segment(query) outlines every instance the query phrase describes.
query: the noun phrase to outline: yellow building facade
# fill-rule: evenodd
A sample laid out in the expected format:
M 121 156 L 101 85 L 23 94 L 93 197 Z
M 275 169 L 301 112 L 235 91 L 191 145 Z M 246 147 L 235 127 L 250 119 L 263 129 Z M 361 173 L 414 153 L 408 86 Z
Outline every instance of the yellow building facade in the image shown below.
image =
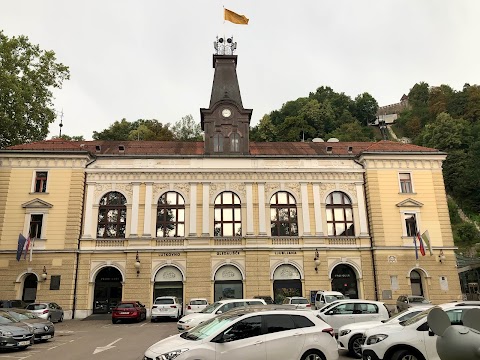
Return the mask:
M 73 142 L 54 140 L 15 146 L 0 152 L 0 298 L 55 301 L 76 318 L 83 318 L 94 313 L 107 313 L 120 300 L 137 300 L 150 307 L 157 296 L 176 296 L 186 303 L 190 298 L 203 297 L 211 302 L 224 298 L 270 296 L 278 303 L 288 296 L 304 296 L 311 299 L 317 290 L 336 290 L 352 298 L 378 299 L 393 307 L 399 295 L 410 294 L 423 295 L 435 303 L 458 299 L 461 294 L 455 263 L 454 249 L 442 172 L 445 154 L 434 149 L 387 141 L 372 143 L 314 142 L 288 143 L 250 143 L 248 133 L 252 110 L 243 108 L 236 73 L 237 56 L 213 55 L 215 72 L 209 108 L 200 109 L 204 142 L 91 141 Z M 19 233 L 36 239 L 31 258 L 16 260 Z M 425 253 L 423 257 L 419 235 L 427 234 L 431 247 L 424 243 Z

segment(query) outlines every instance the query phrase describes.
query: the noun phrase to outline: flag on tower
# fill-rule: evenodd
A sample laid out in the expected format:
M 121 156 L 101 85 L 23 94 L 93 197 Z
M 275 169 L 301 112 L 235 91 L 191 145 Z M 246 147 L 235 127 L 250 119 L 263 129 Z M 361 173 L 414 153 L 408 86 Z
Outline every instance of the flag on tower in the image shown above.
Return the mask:
M 225 8 L 224 9 L 224 19 L 233 23 L 236 24 L 248 25 L 249 19 L 247 18 L 243 15 L 238 14 L 232 11 Z

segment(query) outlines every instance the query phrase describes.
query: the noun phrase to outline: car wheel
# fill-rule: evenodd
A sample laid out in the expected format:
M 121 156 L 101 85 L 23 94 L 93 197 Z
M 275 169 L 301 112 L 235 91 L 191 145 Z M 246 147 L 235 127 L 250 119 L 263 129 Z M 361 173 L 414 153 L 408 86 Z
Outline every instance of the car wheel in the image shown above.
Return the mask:
M 312 350 L 308 351 L 302 355 L 301 360 L 326 360 L 324 355 L 320 352 L 315 350 Z
M 395 352 L 392 357 L 392 360 L 421 360 L 420 358 L 415 355 L 412 351 L 406 349 L 402 349 Z
M 58 322 L 63 322 L 64 318 L 64 314 L 62 314 L 59 319 Z
M 151 320 L 152 323 L 156 322 L 156 319 L 152 317 Z
M 357 334 L 357 335 L 352 336 L 349 342 L 348 347 L 350 355 L 356 358 L 361 359 L 362 357 L 361 345 L 363 344 L 363 339 L 361 334 Z

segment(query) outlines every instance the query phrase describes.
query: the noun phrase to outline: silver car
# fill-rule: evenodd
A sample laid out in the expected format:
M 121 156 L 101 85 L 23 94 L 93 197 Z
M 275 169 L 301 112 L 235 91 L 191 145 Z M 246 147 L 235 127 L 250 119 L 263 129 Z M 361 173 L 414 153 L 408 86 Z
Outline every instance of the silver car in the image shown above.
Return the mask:
M 19 322 L 12 318 L 8 314 L 0 313 L 0 349 L 25 349 L 34 343 L 33 328 L 29 327 L 24 324 Z M 17 326 L 20 324 L 22 326 Z
M 57 304 L 53 302 L 35 302 L 37 303 L 32 303 L 27 306 L 26 309 L 32 312 L 40 318 L 45 319 L 52 322 L 62 322 L 64 318 L 64 313 L 62 308 Z
M 20 322 L 29 326 L 33 327 L 35 341 L 46 341 L 54 337 L 55 330 L 53 323 L 47 320 L 40 318 L 30 311 L 22 309 L 0 309 L 0 314 L 6 313 L 16 320 Z

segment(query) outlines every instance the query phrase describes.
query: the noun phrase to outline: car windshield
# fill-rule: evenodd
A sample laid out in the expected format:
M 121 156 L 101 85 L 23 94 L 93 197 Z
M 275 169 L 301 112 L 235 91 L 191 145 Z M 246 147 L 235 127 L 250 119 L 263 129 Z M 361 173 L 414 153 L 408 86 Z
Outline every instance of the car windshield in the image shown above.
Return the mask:
M 165 298 L 163 299 L 156 299 L 155 302 L 156 305 L 169 304 L 174 304 L 174 300 L 172 299 Z
M 37 319 L 38 317 L 32 313 L 25 311 L 26 312 L 22 312 L 8 311 L 9 315 L 19 321 L 22 321 L 32 319 Z
M 423 303 L 428 304 L 429 302 L 425 298 L 421 297 L 409 297 L 409 302 L 412 303 Z
M 19 321 L 14 319 L 14 318 L 9 315 L 5 313 L 1 313 L 3 314 L 0 314 L 0 324 L 9 324 L 14 323 Z
M 190 303 L 190 305 L 207 305 L 207 301 L 205 300 L 191 300 Z
M 214 303 L 209 305 L 203 309 L 200 313 L 213 313 L 217 307 L 221 305 L 221 303 L 220 302 L 216 302 Z
M 32 304 L 28 305 L 27 309 L 30 310 L 41 310 L 46 309 L 47 306 L 44 304 Z
M 342 295 L 325 295 L 326 302 L 329 303 L 333 302 L 333 301 L 345 299 L 346 298 Z
M 123 304 L 119 304 L 118 303 L 117 308 L 134 308 L 134 304 L 130 303 L 121 303 Z
M 305 298 L 295 298 L 291 300 L 291 304 L 307 304 L 309 303 L 307 299 Z
M 403 326 L 408 326 L 417 322 L 427 317 L 429 313 L 433 308 L 433 307 L 419 313 L 411 318 L 405 321 L 399 323 Z
M 233 317 L 227 316 L 229 317 L 216 317 L 212 319 L 206 321 L 197 326 L 191 330 L 180 335 L 182 338 L 190 340 L 201 340 L 214 334 L 221 328 L 225 325 L 233 321 L 237 317 Z
M 336 300 L 331 303 L 327 305 L 320 309 L 320 312 L 325 312 L 329 309 L 341 301 L 337 300 Z

